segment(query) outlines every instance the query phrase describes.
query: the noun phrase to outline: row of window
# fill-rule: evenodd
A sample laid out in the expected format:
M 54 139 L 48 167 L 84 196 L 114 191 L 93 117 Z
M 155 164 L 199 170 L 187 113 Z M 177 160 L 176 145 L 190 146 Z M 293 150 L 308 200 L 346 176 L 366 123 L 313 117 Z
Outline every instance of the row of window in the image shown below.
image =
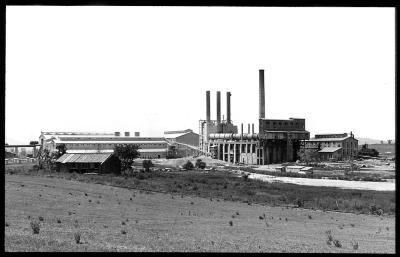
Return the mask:
M 106 144 L 90 143 L 75 144 L 71 144 L 67 143 L 65 144 L 68 149 L 68 147 L 79 146 L 110 146 L 121 145 L 119 144 Z M 139 145 L 140 147 L 145 146 L 157 146 L 166 147 L 166 144 L 157 144 L 148 143 L 144 144 L 136 144 L 134 145 Z
M 269 125 L 275 126 L 279 125 L 280 126 L 284 125 L 285 126 L 289 126 L 302 127 L 303 129 L 304 125 L 303 123 L 295 122 L 280 122 L 272 121 L 274 122 L 267 121 L 265 122 L 267 126 L 271 126 Z

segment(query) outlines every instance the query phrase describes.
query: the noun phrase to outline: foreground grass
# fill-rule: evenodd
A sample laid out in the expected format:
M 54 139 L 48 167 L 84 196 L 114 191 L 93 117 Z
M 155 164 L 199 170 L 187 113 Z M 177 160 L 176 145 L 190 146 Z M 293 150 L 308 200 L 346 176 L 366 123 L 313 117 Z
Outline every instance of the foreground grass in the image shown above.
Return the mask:
M 5 232 L 4 243 L 6 251 L 155 251 L 258 252 L 322 252 L 345 253 L 394 253 L 395 245 L 394 218 L 332 212 L 325 212 L 294 208 L 274 207 L 230 201 L 224 201 L 220 199 L 178 195 L 100 185 L 95 183 L 83 183 L 75 180 L 86 178 L 79 175 L 74 179 L 74 175 L 68 180 L 45 174 L 37 176 L 5 174 Z M 135 179 L 110 177 L 114 184 L 121 179 L 127 181 Z M 38 225 L 38 234 L 33 232 Z M 56 174 L 61 177 L 68 174 Z
M 295 206 L 312 209 L 342 211 L 351 213 L 395 215 L 395 192 L 341 189 L 332 187 L 322 187 L 308 186 L 280 183 L 270 183 L 257 180 L 245 179 L 236 176 L 226 171 L 214 171 L 210 173 L 191 171 L 167 172 L 156 171 L 149 173 L 143 173 L 133 177 L 110 175 L 87 175 L 72 173 L 52 173 L 52 176 L 89 183 L 95 183 L 141 190 L 158 192 L 171 193 L 178 195 L 188 196 L 189 195 L 218 200 L 220 199 L 232 201 L 246 202 L 248 205 L 255 203 L 273 206 Z M 36 173 L 27 168 L 19 173 L 35 175 L 47 175 L 50 173 L 42 172 Z

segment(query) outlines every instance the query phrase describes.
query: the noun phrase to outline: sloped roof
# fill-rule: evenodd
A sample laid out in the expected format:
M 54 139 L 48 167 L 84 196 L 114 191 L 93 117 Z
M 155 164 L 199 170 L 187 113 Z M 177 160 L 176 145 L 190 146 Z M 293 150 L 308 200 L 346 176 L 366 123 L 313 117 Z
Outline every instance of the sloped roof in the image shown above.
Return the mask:
M 71 154 L 82 153 L 112 153 L 115 151 L 112 149 L 99 149 L 101 150 L 93 149 L 67 149 L 66 152 Z
M 90 144 L 88 143 L 95 144 L 137 144 L 151 144 L 153 143 L 164 144 L 167 142 L 165 141 L 160 141 L 162 140 L 156 141 L 116 141 L 110 140 L 94 141 L 96 140 L 90 141 L 71 141 L 55 140 L 56 143 L 71 144 Z
M 66 163 L 102 163 L 108 159 L 112 154 L 113 153 L 77 153 L 69 154 L 71 153 L 67 153 L 63 155 L 55 162 Z
M 343 148 L 341 147 L 327 147 L 323 148 L 323 149 L 318 152 L 320 153 L 332 153 L 337 151 Z
M 354 140 L 358 140 L 350 136 L 346 136 L 348 137 L 332 138 L 312 138 L 307 141 L 312 142 L 331 142 L 342 141 L 349 138 L 353 138 Z

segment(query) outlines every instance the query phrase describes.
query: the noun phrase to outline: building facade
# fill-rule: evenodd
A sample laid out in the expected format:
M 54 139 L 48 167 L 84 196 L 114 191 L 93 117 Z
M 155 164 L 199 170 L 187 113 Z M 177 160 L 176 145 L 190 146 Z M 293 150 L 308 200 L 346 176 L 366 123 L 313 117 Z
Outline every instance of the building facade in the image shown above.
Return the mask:
M 162 158 L 166 158 L 168 151 L 168 142 L 162 137 L 131 137 L 129 132 L 125 132 L 123 137 L 120 132 L 110 133 L 96 133 L 74 132 L 42 132 L 39 138 L 39 141 L 42 145 L 43 149 L 48 149 L 50 152 L 55 151 L 58 145 L 65 144 L 67 150 L 77 153 L 80 151 L 83 153 L 88 150 L 100 152 L 112 152 L 116 145 L 131 144 L 139 145 L 140 158 L 151 159 Z
M 346 160 L 353 159 L 357 157 L 358 149 L 358 140 L 354 138 L 354 135 L 351 131 L 350 134 L 346 133 L 336 134 L 316 134 L 315 137 L 305 141 L 305 149 L 308 149 L 318 151 L 319 156 L 321 160 Z

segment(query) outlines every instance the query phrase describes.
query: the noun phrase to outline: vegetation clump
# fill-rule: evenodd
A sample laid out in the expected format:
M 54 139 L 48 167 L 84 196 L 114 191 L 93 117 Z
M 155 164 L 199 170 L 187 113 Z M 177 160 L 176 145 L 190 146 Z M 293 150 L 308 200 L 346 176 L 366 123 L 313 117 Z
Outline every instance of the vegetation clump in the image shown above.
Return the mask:
M 151 160 L 143 160 L 143 161 L 142 165 L 146 172 L 149 172 L 151 167 L 155 166 L 154 165 Z
M 76 232 L 75 234 L 74 232 L 74 238 L 76 243 L 79 244 L 81 243 L 80 239 L 81 241 L 81 233 L 80 232 Z
M 39 234 L 40 228 L 40 223 L 36 221 L 31 221 L 30 223 L 31 229 L 32 227 L 33 234 Z
M 196 168 L 201 169 L 205 169 L 206 165 L 207 164 L 200 159 L 197 159 L 195 165 Z
M 192 170 L 194 167 L 193 163 L 192 162 L 188 160 L 183 166 L 184 169 L 188 170 Z
M 126 172 L 128 172 L 132 170 L 133 160 L 139 156 L 139 146 L 134 144 L 129 144 L 125 145 L 116 145 L 114 148 L 114 152 L 115 156 L 117 156 L 121 162 L 121 171 L 125 173 Z

